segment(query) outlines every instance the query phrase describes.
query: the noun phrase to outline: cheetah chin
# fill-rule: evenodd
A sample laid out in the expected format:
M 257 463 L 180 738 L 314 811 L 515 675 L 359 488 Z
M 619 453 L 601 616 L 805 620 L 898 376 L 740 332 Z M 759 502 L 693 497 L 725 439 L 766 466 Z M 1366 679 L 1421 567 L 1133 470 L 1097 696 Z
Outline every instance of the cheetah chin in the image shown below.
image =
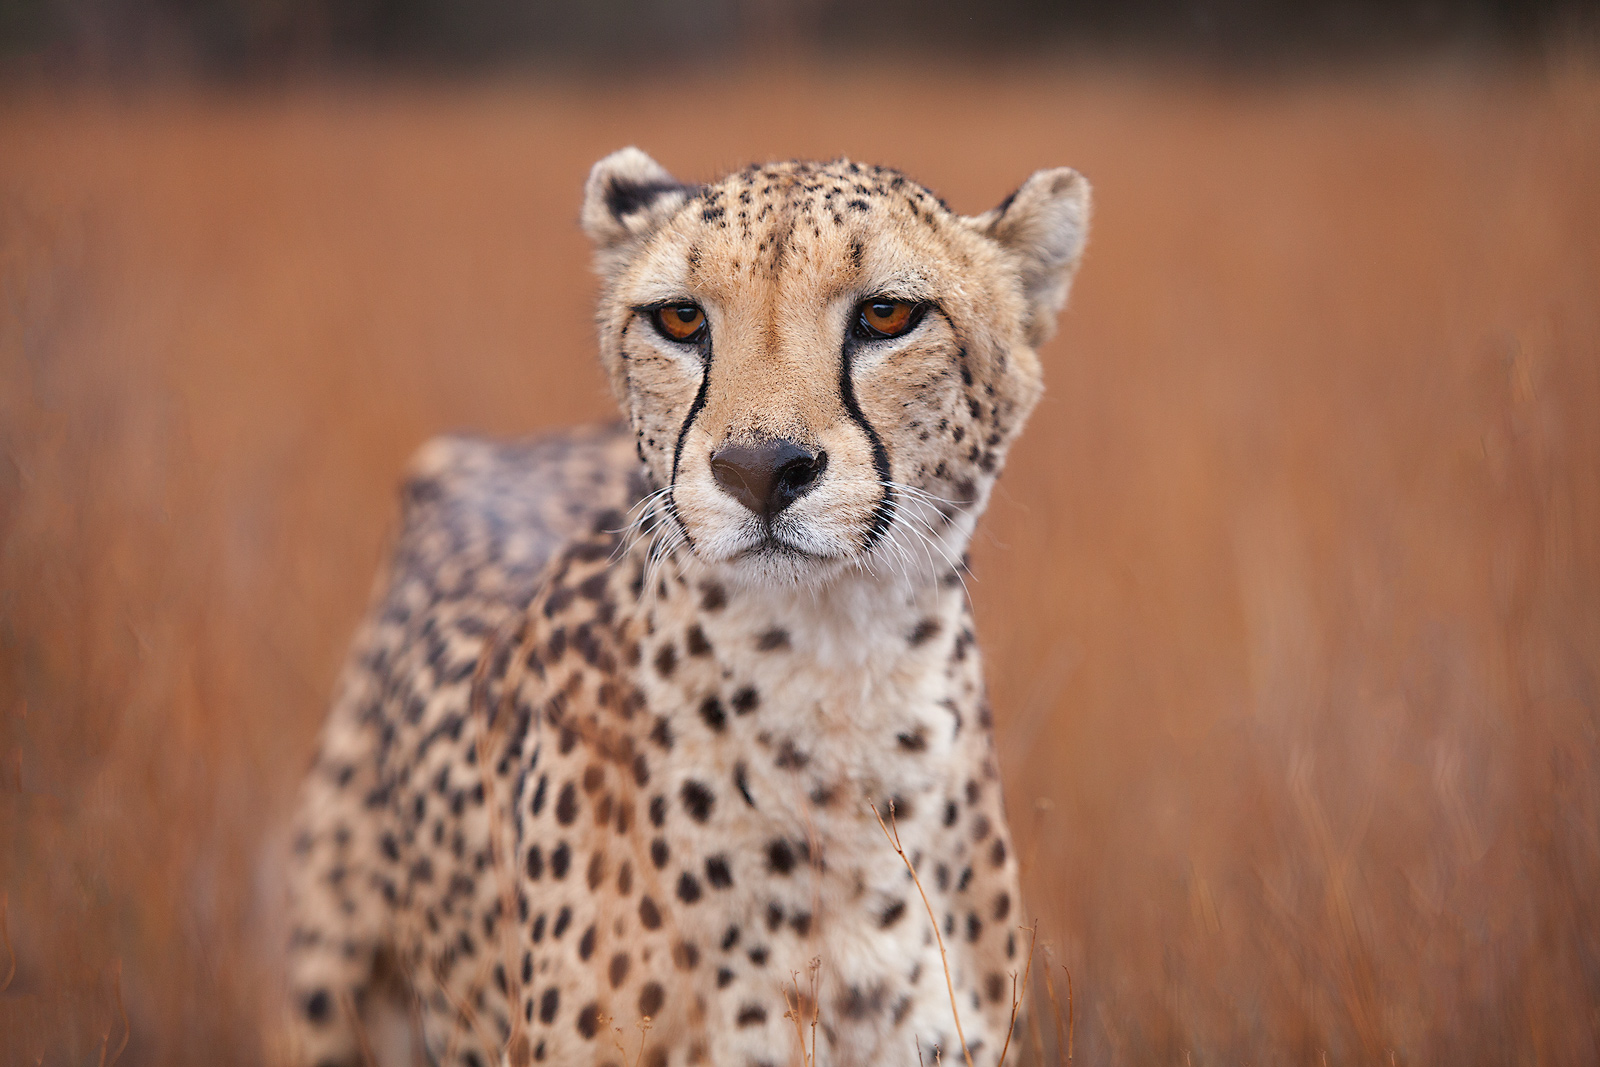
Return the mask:
M 580 219 L 597 252 L 600 356 L 626 423 L 511 444 L 453 436 L 428 443 L 408 471 L 394 557 L 351 652 L 300 805 L 290 866 L 288 1058 L 294 1063 L 603 1064 L 853 1067 L 966 1062 L 995 1067 L 1010 1035 L 1011 980 L 1028 948 L 963 563 L 974 525 L 1043 384 L 1035 348 L 1051 334 L 1086 240 L 1089 187 L 1072 169 L 1039 171 L 994 210 L 967 218 L 897 171 L 845 161 L 757 165 L 708 184 L 684 184 L 631 147 L 600 160 L 589 177 Z

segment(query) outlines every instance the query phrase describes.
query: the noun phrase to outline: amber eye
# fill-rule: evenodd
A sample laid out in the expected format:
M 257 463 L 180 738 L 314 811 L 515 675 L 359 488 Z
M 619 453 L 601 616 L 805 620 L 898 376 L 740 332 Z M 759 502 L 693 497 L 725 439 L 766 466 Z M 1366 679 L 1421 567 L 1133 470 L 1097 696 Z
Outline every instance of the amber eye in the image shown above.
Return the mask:
M 673 341 L 684 342 L 693 340 L 704 329 L 705 319 L 703 310 L 695 304 L 681 304 L 661 307 L 653 311 L 653 322 L 662 334 Z
M 875 339 L 895 337 L 905 333 L 916 323 L 918 306 L 908 302 L 876 299 L 867 301 L 861 305 L 857 326 L 864 336 Z

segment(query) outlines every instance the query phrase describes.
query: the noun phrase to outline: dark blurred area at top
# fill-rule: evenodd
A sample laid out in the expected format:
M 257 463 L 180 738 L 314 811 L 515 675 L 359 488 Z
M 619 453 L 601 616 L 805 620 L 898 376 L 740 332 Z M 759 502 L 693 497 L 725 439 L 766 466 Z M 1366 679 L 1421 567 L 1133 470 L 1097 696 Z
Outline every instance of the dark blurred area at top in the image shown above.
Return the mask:
M 0 0 L 0 70 L 56 76 L 89 75 L 124 76 L 179 71 L 206 77 L 246 78 L 305 71 L 357 69 L 446 72 L 558 68 L 622 76 L 636 70 L 698 72 L 781 52 L 858 61 L 1075 52 L 1085 56 L 1136 53 L 1227 67 L 1269 70 L 1311 63 L 1380 61 L 1452 53 L 1524 56 L 1556 47 L 1592 50 L 1600 23 L 1600 0 L 1030 0 L 591 0 L 581 3 L 540 0 Z

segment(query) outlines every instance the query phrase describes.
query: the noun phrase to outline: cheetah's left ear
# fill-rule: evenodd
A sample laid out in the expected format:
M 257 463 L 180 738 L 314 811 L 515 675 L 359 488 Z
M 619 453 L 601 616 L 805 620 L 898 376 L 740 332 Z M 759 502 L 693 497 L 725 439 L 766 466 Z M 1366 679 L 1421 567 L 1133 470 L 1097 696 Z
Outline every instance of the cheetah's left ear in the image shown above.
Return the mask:
M 697 187 L 680 183 L 649 156 L 635 147 L 627 147 L 596 162 L 587 181 L 581 219 L 583 227 L 600 252 L 605 252 L 636 237 L 647 235 L 673 214 L 697 191 Z
M 1066 300 L 1086 240 L 1090 211 L 1090 185 L 1082 175 L 1069 167 L 1037 171 L 1000 206 L 973 219 L 979 229 L 1014 255 L 1018 263 L 1028 312 L 1027 331 L 1031 344 L 1040 345 L 1054 333 L 1057 315 Z

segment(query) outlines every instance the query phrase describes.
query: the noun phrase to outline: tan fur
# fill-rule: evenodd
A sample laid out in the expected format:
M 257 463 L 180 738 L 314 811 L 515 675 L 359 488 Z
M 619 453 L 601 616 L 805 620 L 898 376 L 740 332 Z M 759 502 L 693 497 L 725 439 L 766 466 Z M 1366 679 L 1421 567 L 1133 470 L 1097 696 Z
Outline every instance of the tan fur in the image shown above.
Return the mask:
M 800 1063 L 791 998 L 819 1022 L 815 1064 L 886 1064 L 962 1060 L 935 937 L 916 890 L 873 815 L 891 808 L 946 940 L 962 1027 L 976 1063 L 993 1064 L 1003 1043 L 1017 953 L 1017 885 L 960 559 L 1006 453 L 1042 389 L 1034 345 L 1048 335 L 1084 244 L 1088 187 L 1072 170 L 1041 171 L 996 211 L 966 219 L 896 172 L 843 161 L 756 166 L 708 186 L 685 186 L 633 148 L 596 164 L 581 212 L 604 284 L 598 318 L 602 359 L 630 427 L 528 446 L 440 442 L 418 462 L 391 581 L 358 643 L 306 794 L 297 851 L 291 969 L 298 1046 L 307 1062 L 358 1062 L 377 967 L 399 976 L 433 1056 L 457 1063 Z M 824 475 L 765 528 L 711 474 L 718 448 L 782 437 L 828 457 Z M 905 336 L 874 340 L 851 330 L 867 298 L 908 300 L 928 310 Z M 699 346 L 671 342 L 649 323 L 652 306 L 694 302 L 709 324 Z

